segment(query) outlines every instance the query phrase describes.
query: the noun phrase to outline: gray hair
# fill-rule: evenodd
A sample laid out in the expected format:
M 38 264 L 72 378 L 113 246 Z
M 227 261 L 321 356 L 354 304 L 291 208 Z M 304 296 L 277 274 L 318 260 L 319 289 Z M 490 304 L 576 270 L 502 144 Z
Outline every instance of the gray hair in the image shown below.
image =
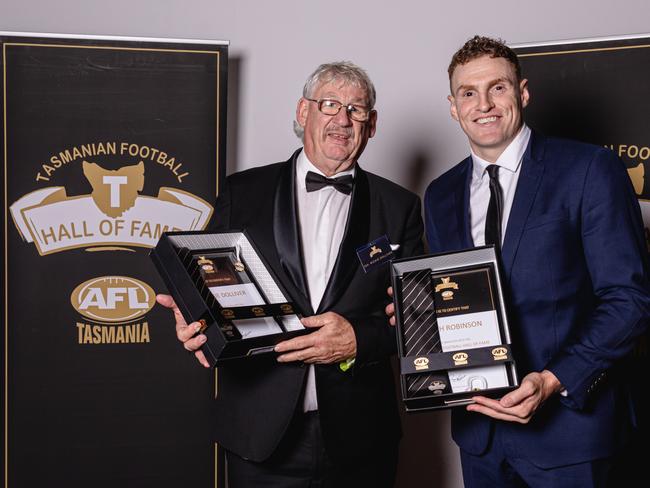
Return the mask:
M 362 89 L 367 93 L 369 108 L 373 109 L 376 101 L 376 90 L 366 71 L 353 63 L 348 61 L 337 62 L 322 64 L 309 76 L 303 88 L 303 98 L 313 98 L 313 94 L 319 85 L 335 81 L 340 81 L 346 84 Z M 303 140 L 304 136 L 304 130 L 297 121 L 294 120 L 293 127 L 296 136 Z

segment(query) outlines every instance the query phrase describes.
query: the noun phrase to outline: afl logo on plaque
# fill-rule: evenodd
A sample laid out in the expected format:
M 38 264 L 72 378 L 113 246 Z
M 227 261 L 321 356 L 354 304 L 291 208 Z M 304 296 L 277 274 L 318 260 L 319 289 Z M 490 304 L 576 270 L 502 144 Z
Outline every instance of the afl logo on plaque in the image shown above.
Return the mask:
M 468 364 L 468 360 L 469 356 L 466 352 L 460 352 L 453 355 L 452 358 L 456 366 L 457 365 L 464 365 Z
M 508 357 L 508 350 L 504 347 L 497 347 L 493 349 L 492 349 L 491 353 L 492 353 L 494 360 L 506 360 Z
M 413 362 L 414 365 L 416 370 L 421 370 L 430 368 L 429 367 L 429 359 L 425 357 L 417 357 Z

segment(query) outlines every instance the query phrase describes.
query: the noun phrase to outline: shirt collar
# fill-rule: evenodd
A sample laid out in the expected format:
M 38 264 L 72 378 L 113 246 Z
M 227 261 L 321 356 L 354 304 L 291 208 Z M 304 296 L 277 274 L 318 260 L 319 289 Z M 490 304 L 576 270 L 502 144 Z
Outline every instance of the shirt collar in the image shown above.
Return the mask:
M 306 191 L 306 178 L 307 172 L 311 171 L 320 175 L 325 176 L 323 172 L 318 169 L 308 158 L 304 149 L 304 147 L 297 157 L 296 164 L 296 180 L 298 187 Z M 337 173 L 333 176 L 334 178 L 347 175 L 355 176 L 356 164 L 349 169 Z
M 471 151 L 471 155 L 473 162 L 473 176 L 480 180 L 483 176 L 488 165 L 495 164 L 508 170 L 513 173 L 517 172 L 521 164 L 522 160 L 530 139 L 531 131 L 525 123 L 516 136 L 499 157 L 495 163 L 491 163 L 481 158 Z

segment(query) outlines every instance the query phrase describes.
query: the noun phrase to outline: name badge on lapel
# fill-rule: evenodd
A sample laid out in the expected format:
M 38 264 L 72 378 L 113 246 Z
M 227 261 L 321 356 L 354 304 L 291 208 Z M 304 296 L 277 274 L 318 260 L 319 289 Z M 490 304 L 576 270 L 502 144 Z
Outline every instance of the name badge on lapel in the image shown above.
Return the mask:
M 390 261 L 394 258 L 394 254 L 387 236 L 384 235 L 361 247 L 357 248 L 356 252 L 365 273 L 382 265 Z

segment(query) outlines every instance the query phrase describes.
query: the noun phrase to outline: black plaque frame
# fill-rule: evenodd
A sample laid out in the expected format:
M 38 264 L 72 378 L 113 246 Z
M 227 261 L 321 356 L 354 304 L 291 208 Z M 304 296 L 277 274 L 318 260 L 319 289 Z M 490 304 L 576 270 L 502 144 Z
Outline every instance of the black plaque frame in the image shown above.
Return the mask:
M 211 366 L 215 367 L 225 363 L 266 354 L 273 354 L 275 345 L 284 340 L 309 333 L 309 329 L 287 330 L 280 333 L 247 338 L 230 333 L 233 326 L 232 321 L 273 316 L 280 323 L 282 317 L 300 316 L 293 302 L 287 299 L 288 294 L 270 268 L 246 231 L 233 231 L 225 233 L 218 233 L 206 231 L 165 233 L 150 255 L 153 262 L 187 322 L 200 322 L 207 341 L 201 348 Z M 204 286 L 193 277 L 182 257 L 187 252 L 193 256 L 200 252 L 209 253 L 232 249 L 232 242 L 238 242 L 243 246 L 242 258 L 254 283 L 268 303 L 263 305 L 236 307 L 222 307 L 209 291 L 205 291 Z M 220 242 L 226 243 L 210 248 L 205 247 L 205 242 Z M 265 273 L 263 278 L 255 273 Z M 256 267 L 257 271 L 253 271 L 250 267 Z
M 471 397 L 478 394 L 494 398 L 501 396 L 519 385 L 515 362 L 510 345 L 510 334 L 498 262 L 493 246 L 486 246 L 454 253 L 439 254 L 394 260 L 391 266 L 391 274 L 396 314 L 397 340 L 400 369 L 400 383 L 402 398 L 407 411 L 442 409 L 465 405 L 472 402 Z M 433 278 L 469 272 L 474 273 L 484 271 L 488 273 L 488 283 L 492 284 L 489 298 L 494 305 L 502 343 L 485 347 L 473 348 L 414 356 L 406 356 L 403 341 L 403 329 L 401 285 L 402 273 L 430 268 Z M 407 388 L 406 375 L 431 374 L 437 372 L 484 366 L 500 365 L 505 365 L 509 385 L 507 387 L 493 388 L 477 391 L 439 393 L 426 396 L 410 397 Z

